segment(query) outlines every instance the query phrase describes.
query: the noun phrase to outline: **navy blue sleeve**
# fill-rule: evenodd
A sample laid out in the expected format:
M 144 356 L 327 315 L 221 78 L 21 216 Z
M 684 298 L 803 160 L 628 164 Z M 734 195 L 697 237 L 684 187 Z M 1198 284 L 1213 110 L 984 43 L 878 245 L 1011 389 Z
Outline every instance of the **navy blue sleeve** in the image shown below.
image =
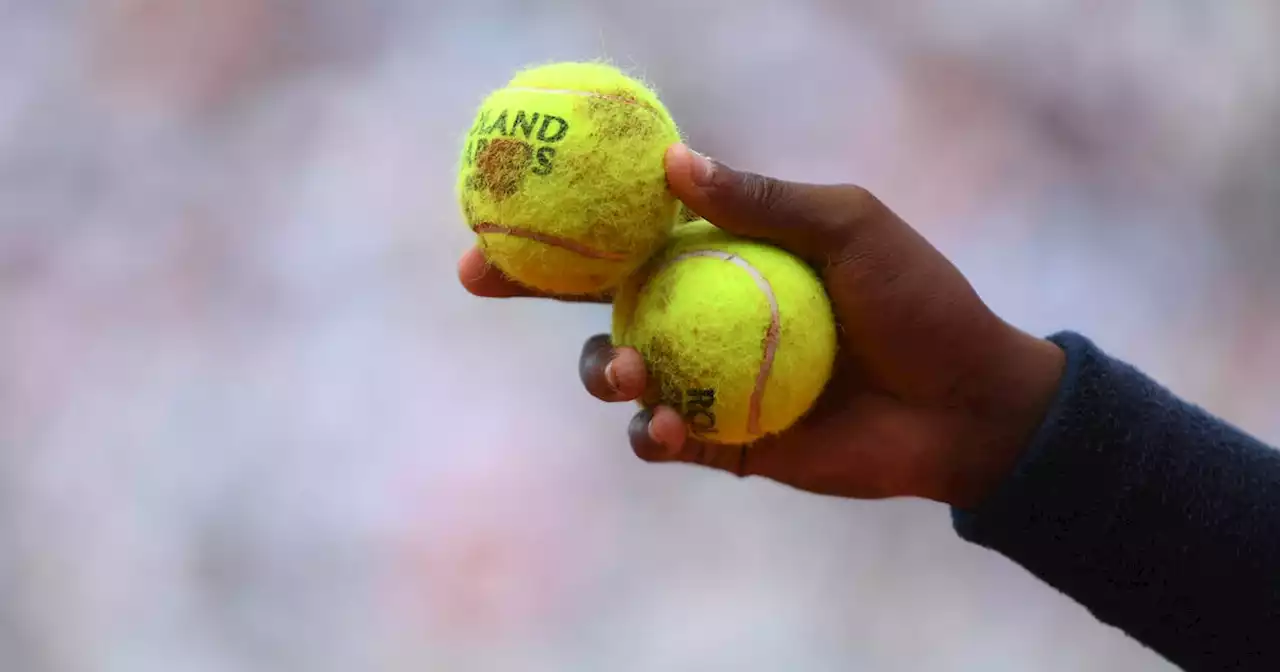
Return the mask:
M 1185 670 L 1280 670 L 1280 452 L 1179 398 L 1127 364 L 1110 357 L 1083 336 L 1065 332 L 1050 339 L 1066 351 L 1067 367 L 1055 402 L 1015 471 L 978 508 L 952 511 L 955 529 L 962 538 L 999 552 L 1086 607 L 1097 619 L 1120 629 Z

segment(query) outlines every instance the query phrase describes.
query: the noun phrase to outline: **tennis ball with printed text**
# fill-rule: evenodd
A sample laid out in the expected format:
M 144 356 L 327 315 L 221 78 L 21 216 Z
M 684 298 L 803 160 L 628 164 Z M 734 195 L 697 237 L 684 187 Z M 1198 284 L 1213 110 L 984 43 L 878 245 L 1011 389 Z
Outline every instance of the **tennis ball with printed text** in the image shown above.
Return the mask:
M 457 186 L 463 214 L 487 260 L 516 282 L 552 294 L 589 295 L 610 291 L 662 247 L 677 219 L 680 204 L 667 187 L 664 165 L 665 149 L 681 140 L 676 124 L 656 95 L 640 81 L 605 63 L 565 62 L 525 69 L 485 99 L 465 140 Z
M 618 289 L 614 299 L 613 344 L 636 348 L 644 358 L 650 381 L 640 401 L 646 407 L 670 405 L 682 415 L 694 437 L 715 443 L 745 444 L 792 427 L 816 402 L 830 378 L 837 349 L 836 327 L 831 305 L 820 278 L 808 264 L 789 253 L 767 244 L 738 238 L 701 220 L 678 226 L 668 246 Z

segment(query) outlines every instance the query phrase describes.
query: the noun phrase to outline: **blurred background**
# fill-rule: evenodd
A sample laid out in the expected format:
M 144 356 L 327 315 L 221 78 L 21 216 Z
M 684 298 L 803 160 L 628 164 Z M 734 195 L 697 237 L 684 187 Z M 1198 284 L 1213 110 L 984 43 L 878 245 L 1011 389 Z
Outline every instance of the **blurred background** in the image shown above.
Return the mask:
M 918 501 L 842 502 L 689 468 L 642 465 L 624 442 L 631 406 L 601 406 L 581 390 L 574 367 L 582 340 L 608 328 L 608 307 L 475 300 L 456 284 L 453 265 L 471 240 L 454 203 L 452 172 L 476 105 L 522 64 L 606 57 L 653 82 L 695 148 L 738 166 L 797 180 L 859 183 L 872 189 L 954 258 L 998 311 L 1033 333 L 1075 328 L 1215 412 L 1270 441 L 1280 440 L 1280 263 L 1280 6 L 1273 1 L 997 0 L 719 0 L 467 0 L 0 0 L 0 668 L 6 672 L 554 670 L 1171 670 L 1168 665 L 998 556 L 958 540 L 943 507 Z

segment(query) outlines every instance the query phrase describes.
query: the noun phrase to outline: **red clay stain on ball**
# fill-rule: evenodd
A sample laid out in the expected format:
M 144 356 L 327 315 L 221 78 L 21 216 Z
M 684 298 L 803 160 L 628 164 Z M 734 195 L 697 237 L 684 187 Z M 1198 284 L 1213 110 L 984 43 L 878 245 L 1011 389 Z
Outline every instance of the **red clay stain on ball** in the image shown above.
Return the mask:
M 532 158 L 531 146 L 516 140 L 500 138 L 489 142 L 476 158 L 476 171 L 475 176 L 476 186 L 480 189 L 487 190 L 495 200 L 502 200 L 515 194 L 519 190 Z

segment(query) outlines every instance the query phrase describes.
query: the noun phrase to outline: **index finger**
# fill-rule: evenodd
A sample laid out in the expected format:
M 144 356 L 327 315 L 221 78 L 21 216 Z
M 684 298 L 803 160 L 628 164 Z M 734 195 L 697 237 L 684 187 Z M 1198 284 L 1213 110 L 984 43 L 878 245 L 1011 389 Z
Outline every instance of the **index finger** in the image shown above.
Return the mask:
M 473 247 L 464 253 L 458 263 L 458 277 L 464 288 L 473 295 L 488 298 L 542 298 L 570 302 L 607 303 L 611 301 L 611 297 L 607 295 L 587 295 L 573 296 L 548 294 L 525 286 L 509 278 L 486 259 L 480 249 Z

